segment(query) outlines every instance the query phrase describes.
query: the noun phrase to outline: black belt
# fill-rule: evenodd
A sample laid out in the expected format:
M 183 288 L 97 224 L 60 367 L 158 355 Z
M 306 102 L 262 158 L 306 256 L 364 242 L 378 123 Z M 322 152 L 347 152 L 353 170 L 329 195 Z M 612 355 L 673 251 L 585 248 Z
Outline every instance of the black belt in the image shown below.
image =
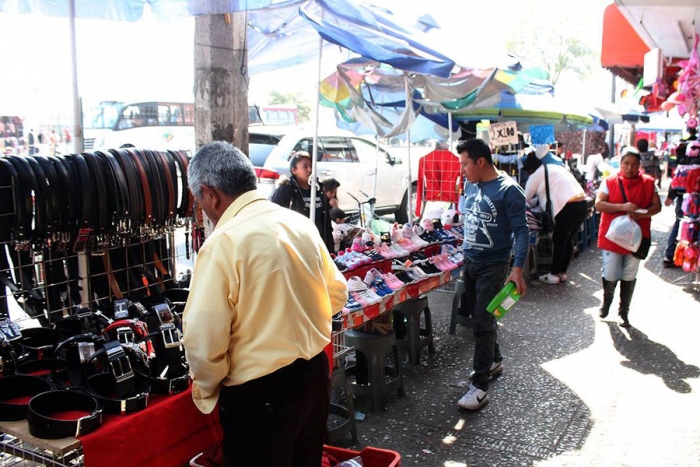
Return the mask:
M 29 352 L 29 357 L 32 359 L 39 360 L 53 355 L 53 350 L 56 339 L 56 333 L 53 328 L 40 327 L 35 328 L 29 328 L 22 330 L 22 336 L 20 341 L 24 348 Z
M 86 349 L 88 354 L 90 350 L 94 353 L 96 344 L 103 345 L 105 341 L 103 337 L 92 333 L 87 333 L 69 337 L 58 344 L 54 352 L 56 358 L 64 359 L 66 363 L 67 375 L 70 381 L 72 387 L 80 387 L 84 386 L 84 375 L 85 371 L 84 366 L 90 356 L 91 355 L 82 353 L 81 344 L 92 345 Z
M 15 372 L 20 375 L 36 376 L 45 379 L 56 386 L 62 388 L 66 389 L 70 388 L 70 382 L 68 378 L 65 360 L 56 358 L 44 358 L 40 360 L 28 360 L 18 364 Z
M 148 404 L 149 398 L 150 385 L 147 380 L 139 378 L 135 379 L 135 387 L 138 394 L 122 398 L 115 398 L 114 396 L 117 392 L 117 387 L 116 382 L 112 373 L 99 373 L 87 378 L 85 389 L 87 393 L 96 398 L 106 413 L 115 414 L 128 414 L 140 411 L 146 408 Z
M 28 427 L 30 434 L 38 438 L 47 439 L 59 439 L 69 437 L 78 437 L 94 431 L 102 424 L 102 412 L 97 401 L 91 396 L 75 391 L 50 391 L 38 395 L 31 399 L 27 416 Z M 56 412 L 83 411 L 89 414 L 74 420 L 61 420 L 50 417 Z
M 21 375 L 11 375 L 6 377 L 0 378 L 0 421 L 17 421 L 26 419 L 28 408 L 28 403 L 19 403 L 5 402 L 10 400 L 22 397 L 33 397 L 37 395 L 51 390 L 52 388 L 48 381 L 37 377 Z
M 151 393 L 169 395 L 176 394 L 185 391 L 189 386 L 189 380 L 190 382 L 189 374 L 186 374 L 179 377 L 171 378 L 170 379 L 166 378 L 148 377 L 148 379 L 151 385 Z

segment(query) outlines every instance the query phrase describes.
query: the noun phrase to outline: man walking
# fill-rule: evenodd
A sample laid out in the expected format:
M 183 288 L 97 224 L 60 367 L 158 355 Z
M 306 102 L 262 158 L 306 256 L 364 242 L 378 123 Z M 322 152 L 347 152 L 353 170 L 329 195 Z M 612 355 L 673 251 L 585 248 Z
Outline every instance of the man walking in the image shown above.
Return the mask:
M 256 189 L 256 177 L 249 159 L 236 148 L 224 141 L 204 145 L 192 159 L 188 171 L 188 184 L 197 202 L 216 226 L 198 254 L 189 297 L 184 314 L 184 343 L 193 380 L 192 393 L 195 404 L 204 413 L 210 413 L 218 402 L 224 435 L 223 446 L 224 465 L 250 465 L 276 467 L 320 465 L 329 405 L 329 363 L 323 350 L 330 341 L 332 315 L 343 308 L 347 298 L 347 283 L 330 257 L 314 223 L 300 214 L 267 201 Z
M 464 241 L 464 281 L 466 292 L 466 305 L 473 317 L 473 329 L 475 345 L 472 377 L 469 391 L 458 402 L 459 407 L 469 410 L 478 410 L 489 402 L 488 383 L 491 377 L 503 372 L 502 358 L 497 341 L 497 324 L 494 316 L 487 312 L 486 307 L 507 281 L 514 282 L 520 295 L 525 295 L 526 287 L 523 277 L 523 268 L 527 255 L 529 235 L 525 212 L 525 196 L 521 187 L 508 175 L 498 171 L 494 167 L 490 148 L 482 139 L 471 139 L 458 145 L 457 149 L 465 182 L 464 199 L 465 234 Z M 513 267 L 509 274 L 512 246 L 515 237 L 515 251 Z

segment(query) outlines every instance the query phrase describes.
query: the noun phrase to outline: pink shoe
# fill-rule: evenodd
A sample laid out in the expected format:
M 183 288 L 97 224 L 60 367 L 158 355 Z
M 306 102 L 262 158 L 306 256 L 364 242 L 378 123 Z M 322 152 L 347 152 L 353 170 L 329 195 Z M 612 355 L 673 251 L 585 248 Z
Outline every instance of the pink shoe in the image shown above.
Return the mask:
M 384 275 L 384 280 L 387 285 L 388 286 L 393 290 L 398 290 L 404 287 L 405 283 L 400 280 L 392 273 L 387 273 L 385 274 Z
M 351 246 L 352 251 L 359 252 L 363 252 L 367 249 L 363 240 L 360 236 L 357 236 L 353 241 L 352 248 Z

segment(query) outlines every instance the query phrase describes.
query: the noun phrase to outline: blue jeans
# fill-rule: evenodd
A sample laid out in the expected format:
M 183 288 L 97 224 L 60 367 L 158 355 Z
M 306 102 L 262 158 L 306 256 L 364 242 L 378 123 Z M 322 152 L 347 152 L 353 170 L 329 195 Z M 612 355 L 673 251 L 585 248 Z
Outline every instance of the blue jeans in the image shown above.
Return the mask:
M 668 237 L 667 242 L 667 247 L 665 251 L 664 259 L 673 260 L 677 244 L 677 239 L 679 228 L 680 218 L 676 217 L 673 225 Z
M 493 362 L 500 362 L 502 358 L 497 340 L 497 325 L 494 316 L 487 311 L 486 307 L 503 286 L 509 269 L 509 262 L 498 262 L 476 263 L 465 258 L 463 270 L 466 300 L 464 300 L 465 310 L 470 311 L 473 317 L 473 332 L 475 344 L 473 367 L 475 373 L 472 382 L 475 386 L 483 390 L 487 389 L 490 376 L 490 368 Z
M 612 282 L 619 281 L 634 281 L 636 278 L 641 260 L 635 257 L 631 254 L 620 254 L 611 252 L 606 250 L 602 250 L 602 275 L 605 280 Z

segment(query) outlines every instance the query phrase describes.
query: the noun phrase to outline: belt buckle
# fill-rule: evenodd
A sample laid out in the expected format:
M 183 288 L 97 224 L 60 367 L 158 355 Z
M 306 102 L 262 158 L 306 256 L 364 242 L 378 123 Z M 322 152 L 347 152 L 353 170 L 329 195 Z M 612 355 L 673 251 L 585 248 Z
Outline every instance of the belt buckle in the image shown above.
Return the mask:
M 189 380 L 189 374 L 184 375 L 176 378 L 168 379 L 168 394 L 170 395 L 182 392 L 187 388 L 180 387 L 183 381 L 187 381 L 185 384 L 186 387 Z
M 179 348 L 181 344 L 179 333 L 176 327 L 173 323 L 167 323 L 161 325 L 159 330 L 163 340 L 166 349 L 171 348 Z
M 79 253 L 85 251 L 87 244 L 89 240 L 92 229 L 88 228 L 81 228 L 78 232 L 78 237 L 75 242 L 73 248 L 74 253 Z
M 135 335 L 132 329 L 128 327 L 118 327 L 116 331 L 117 341 L 122 344 L 131 344 L 135 343 Z
M 120 383 L 134 376 L 134 373 L 130 361 L 120 345 L 114 347 L 106 348 L 107 355 L 112 374 L 113 374 L 117 383 Z

